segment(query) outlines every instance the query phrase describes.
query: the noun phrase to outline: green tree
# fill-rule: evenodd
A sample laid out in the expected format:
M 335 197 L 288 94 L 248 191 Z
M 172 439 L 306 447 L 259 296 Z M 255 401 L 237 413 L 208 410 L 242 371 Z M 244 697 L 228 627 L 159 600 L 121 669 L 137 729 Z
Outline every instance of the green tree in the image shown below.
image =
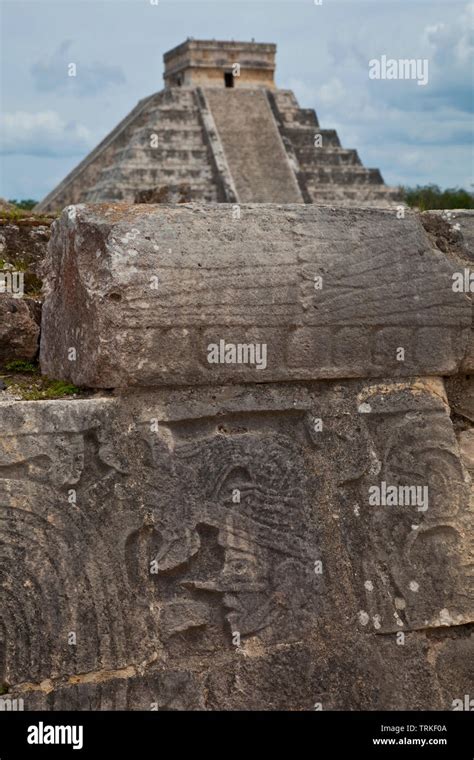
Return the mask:
M 30 210 L 39 202 L 32 199 L 24 199 L 20 200 L 12 199 L 8 201 L 13 204 L 18 208 L 22 210 Z
M 443 191 L 435 184 L 422 186 L 418 185 L 414 188 L 406 187 L 402 188 L 405 202 L 411 207 L 416 207 L 423 211 L 435 209 L 474 209 L 474 194 L 461 188 L 448 188 Z

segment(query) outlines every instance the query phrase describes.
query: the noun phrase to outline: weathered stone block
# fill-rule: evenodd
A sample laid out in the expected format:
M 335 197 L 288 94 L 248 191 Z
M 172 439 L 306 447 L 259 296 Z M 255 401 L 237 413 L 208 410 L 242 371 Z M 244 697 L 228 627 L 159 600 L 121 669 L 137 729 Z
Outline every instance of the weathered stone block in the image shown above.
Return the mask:
M 26 295 L 36 296 L 41 292 L 42 276 L 41 267 L 46 254 L 48 242 L 50 238 L 50 228 L 54 218 L 43 215 L 29 214 L 17 210 L 16 214 L 12 211 L 4 215 L 0 214 L 0 263 L 0 270 L 4 269 L 5 264 L 12 265 L 13 269 L 23 272 L 24 278 L 24 287 Z
M 458 415 L 471 423 L 474 423 L 474 375 L 460 373 L 460 374 L 446 379 L 446 388 L 452 413 Z
M 470 428 L 459 433 L 459 441 L 462 459 L 466 467 L 469 471 L 474 473 L 474 428 Z
M 55 225 L 48 258 L 48 278 L 43 317 L 41 360 L 44 373 L 85 386 L 108 388 L 114 387 L 261 382 L 301 379 L 454 374 L 466 354 L 471 322 L 470 297 L 452 290 L 453 261 L 432 248 L 416 214 L 399 220 L 392 212 L 380 210 L 350 210 L 308 206 L 242 205 L 235 219 L 233 205 L 195 206 L 191 204 L 177 207 L 136 205 L 80 206 L 67 208 Z M 266 357 L 251 354 L 264 348 Z M 403 359 L 396 353 L 402 347 Z
M 474 210 L 460 209 L 454 209 L 450 210 L 433 210 L 427 211 L 422 214 L 422 219 L 423 223 L 439 248 L 447 252 L 451 251 L 468 257 L 469 260 L 474 260 Z
M 474 269 L 472 265 L 474 258 L 474 210 L 455 210 L 429 211 L 422 214 L 420 218 L 434 246 L 447 254 L 455 265 L 453 288 L 461 290 L 472 300 L 474 292 Z M 474 330 L 471 329 L 467 350 L 460 369 L 461 372 L 474 372 Z
M 10 361 L 19 359 L 30 360 L 36 357 L 39 349 L 39 341 L 40 327 L 38 319 L 40 308 L 38 304 L 30 299 L 16 298 L 8 294 L 0 293 L 0 366 Z
M 1 681 L 9 683 L 11 695 L 25 698 L 25 709 L 148 709 L 153 702 L 166 709 L 311 709 L 320 700 L 324 709 L 451 708 L 439 698 L 437 667 L 426 638 L 427 632 L 464 629 L 472 618 L 472 522 L 468 488 L 441 381 L 416 379 L 409 381 L 267 384 L 137 391 L 117 396 L 70 401 L 12 402 L 0 404 L 0 570 L 2 601 L 0 608 Z M 381 493 L 384 484 L 398 489 L 419 488 L 420 501 L 391 504 L 370 500 L 374 487 Z M 457 659 L 443 668 L 443 694 L 451 700 L 462 664 Z M 399 631 L 407 633 L 406 650 L 395 641 Z

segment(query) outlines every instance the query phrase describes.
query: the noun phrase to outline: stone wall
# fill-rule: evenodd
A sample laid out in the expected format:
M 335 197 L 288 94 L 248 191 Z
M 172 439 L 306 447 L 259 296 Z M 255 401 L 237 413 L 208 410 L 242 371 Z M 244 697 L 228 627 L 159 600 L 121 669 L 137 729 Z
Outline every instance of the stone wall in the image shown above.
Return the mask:
M 9 400 L 0 404 L 0 487 L 2 603 L 0 607 L 1 675 L 12 697 L 24 697 L 25 709 L 307 710 L 414 709 L 448 710 L 470 690 L 474 673 L 472 564 L 473 383 L 463 366 L 470 346 L 471 293 L 453 291 L 453 276 L 465 260 L 461 249 L 469 235 L 450 228 L 410 213 L 403 220 L 388 212 L 292 206 L 242 206 L 240 220 L 232 216 L 233 206 L 145 206 L 68 207 L 55 225 L 47 261 L 41 354 L 44 371 L 94 389 L 93 398 L 29 402 Z M 208 349 L 222 339 L 229 345 L 267 345 L 265 368 L 226 350 L 214 364 Z
M 45 259 L 53 217 L 31 214 L 12 209 L 0 213 L 0 371 L 2 366 L 16 360 L 32 360 L 36 358 L 39 350 L 39 341 L 41 314 L 42 265 Z
M 164 74 L 166 88 L 181 86 L 189 87 L 204 86 L 212 86 L 225 87 L 224 72 L 231 73 L 236 63 L 239 67 L 238 75 L 233 80 L 233 87 L 262 87 L 275 88 L 274 77 L 276 45 L 263 43 L 188 39 L 183 43 L 164 54 L 165 67 Z

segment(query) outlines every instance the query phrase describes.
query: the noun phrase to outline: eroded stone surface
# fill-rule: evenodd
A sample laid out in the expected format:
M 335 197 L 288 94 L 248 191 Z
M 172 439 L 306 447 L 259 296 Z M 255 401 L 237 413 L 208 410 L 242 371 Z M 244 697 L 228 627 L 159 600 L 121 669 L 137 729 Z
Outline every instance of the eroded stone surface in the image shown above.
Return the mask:
M 40 295 L 42 282 L 41 277 L 41 266 L 46 254 L 52 218 L 19 212 L 9 204 L 10 208 L 5 209 L 5 214 L 0 217 L 0 366 L 17 359 L 32 360 L 38 354 L 41 311 Z
M 450 407 L 453 414 L 459 416 L 467 424 L 471 426 L 474 422 L 474 375 L 462 373 L 454 377 L 447 378 L 445 383 L 448 395 Z
M 421 216 L 421 221 L 434 245 L 449 256 L 455 267 L 453 285 L 457 290 L 461 289 L 471 301 L 474 291 L 474 271 L 472 265 L 474 258 L 474 210 L 444 210 L 442 211 L 426 211 Z M 474 330 L 471 329 L 468 347 L 460 369 L 464 373 L 474 373 Z
M 442 252 L 432 247 L 416 215 L 408 214 L 401 220 L 389 211 L 336 209 L 301 205 L 277 206 L 257 204 L 239 207 L 240 218 L 234 218 L 234 207 L 221 204 L 210 206 L 189 204 L 176 207 L 134 205 L 74 206 L 65 210 L 54 229 L 48 260 L 48 279 L 43 317 L 41 360 L 44 373 L 85 386 L 102 388 L 327 378 L 402 376 L 455 373 L 466 353 L 471 323 L 471 298 L 452 289 L 452 275 L 456 265 Z M 225 347 L 218 357 L 219 363 L 210 363 L 210 346 L 265 346 L 265 355 L 243 363 L 224 363 Z
M 474 428 L 470 428 L 460 433 L 459 437 L 459 441 L 461 453 L 466 468 L 470 471 L 474 471 Z
M 462 257 L 465 256 L 472 262 L 474 259 L 474 210 L 462 209 L 447 210 L 433 210 L 427 211 L 422 214 L 423 223 L 426 227 L 427 231 L 431 234 L 437 245 L 441 250 L 450 251 Z
M 8 362 L 19 359 L 30 360 L 36 357 L 39 349 L 39 336 L 40 332 L 39 317 L 41 310 L 39 304 L 31 299 L 17 298 L 5 293 L 0 293 L 0 367 Z
M 468 636 L 449 645 L 449 631 L 467 631 L 472 617 L 472 552 L 467 471 L 462 466 L 441 381 L 417 379 L 409 381 L 249 385 L 137 392 L 115 397 L 68 401 L 2 403 L 0 410 L 1 606 L 0 629 L 4 653 L 1 680 L 11 684 L 11 695 L 24 696 L 26 709 L 149 709 L 152 702 L 165 709 L 311 709 L 320 701 L 325 709 L 449 709 L 466 672 L 463 659 L 473 646 Z M 426 487 L 429 497 L 425 511 L 416 505 L 380 506 L 369 503 L 369 489 L 382 483 Z M 403 647 L 395 639 L 401 630 L 407 635 Z M 432 630 L 440 631 L 437 643 L 429 637 Z
M 41 292 L 42 276 L 41 267 L 46 254 L 48 242 L 50 238 L 50 230 L 53 218 L 43 215 L 38 215 L 31 213 L 31 215 L 24 214 L 17 219 L 12 219 L 0 217 L 0 270 L 4 269 L 5 264 L 11 265 L 14 270 L 23 272 L 24 278 L 24 290 L 27 295 L 37 295 Z

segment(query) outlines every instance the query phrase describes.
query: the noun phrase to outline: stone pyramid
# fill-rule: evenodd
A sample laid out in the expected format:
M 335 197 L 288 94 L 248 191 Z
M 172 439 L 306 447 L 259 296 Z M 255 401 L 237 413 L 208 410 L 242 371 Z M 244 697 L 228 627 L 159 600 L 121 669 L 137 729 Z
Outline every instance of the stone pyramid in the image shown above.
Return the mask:
M 400 201 L 399 191 L 385 185 L 379 170 L 364 167 L 356 150 L 342 148 L 336 130 L 320 128 L 315 110 L 300 108 L 292 91 L 277 89 L 274 80 L 276 46 L 272 44 L 188 40 L 165 54 L 165 89 L 142 100 L 112 131 L 36 208 L 42 211 L 51 211 L 80 202 L 148 202 L 191 201 L 243 203 L 311 203 L 350 206 L 389 206 Z

